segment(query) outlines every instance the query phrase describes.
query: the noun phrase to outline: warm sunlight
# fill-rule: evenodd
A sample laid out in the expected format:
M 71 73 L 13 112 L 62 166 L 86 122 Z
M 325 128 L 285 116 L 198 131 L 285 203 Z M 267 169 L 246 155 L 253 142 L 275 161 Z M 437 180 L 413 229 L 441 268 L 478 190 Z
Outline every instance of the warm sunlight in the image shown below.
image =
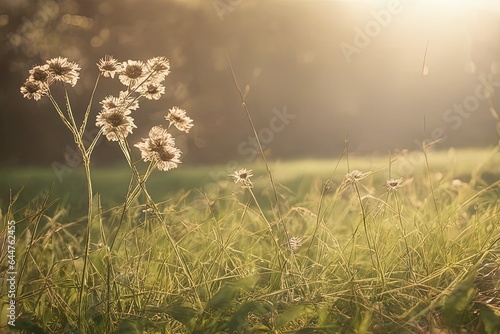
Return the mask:
M 500 333 L 500 1 L 416 0 L 118 0 L 96 1 L 62 0 L 2 1 L 0 64 L 0 288 L 0 333 L 86 334 L 353 333 L 375 334 Z

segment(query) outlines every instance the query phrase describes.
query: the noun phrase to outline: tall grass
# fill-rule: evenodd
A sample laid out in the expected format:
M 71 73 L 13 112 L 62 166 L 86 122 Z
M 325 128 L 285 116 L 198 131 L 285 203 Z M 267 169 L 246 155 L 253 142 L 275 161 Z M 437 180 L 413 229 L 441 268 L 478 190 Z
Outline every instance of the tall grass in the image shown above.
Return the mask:
M 272 207 L 259 207 L 257 202 L 269 199 L 265 178 L 256 179 L 253 194 L 227 181 L 209 192 L 180 193 L 169 200 L 158 204 L 159 215 L 147 209 L 141 199 L 136 198 L 125 212 L 122 206 L 98 210 L 91 229 L 91 243 L 89 251 L 89 288 L 84 297 L 86 307 L 84 313 L 88 332 L 173 333 L 271 332 L 330 333 L 368 332 L 379 333 L 428 333 L 449 330 L 494 333 L 499 327 L 498 278 L 499 253 L 500 181 L 477 188 L 436 171 L 431 176 L 437 201 L 432 200 L 431 189 L 424 169 L 415 171 L 416 177 L 390 192 L 379 180 L 384 171 L 369 174 L 354 185 L 341 188 L 345 178 L 341 172 L 334 172 L 328 183 L 313 182 L 308 191 L 300 195 L 289 188 L 276 187 L 283 209 L 283 221 L 290 235 L 302 238 L 303 242 L 293 252 L 283 243 L 277 246 L 263 215 L 273 218 Z M 84 218 L 75 220 L 67 215 L 68 209 L 49 195 L 17 208 L 15 194 L 2 220 L 16 219 L 18 229 L 18 259 L 21 264 L 18 301 L 21 310 L 15 327 L 30 332 L 79 332 L 78 318 L 80 277 L 84 262 L 81 256 L 85 251 Z M 182 251 L 191 279 L 172 248 L 166 229 Z M 285 270 L 279 270 L 272 255 L 278 246 L 286 259 Z M 440 219 L 436 214 L 435 202 L 441 214 Z M 428 160 L 432 170 L 432 154 Z M 376 256 L 380 263 L 371 262 Z

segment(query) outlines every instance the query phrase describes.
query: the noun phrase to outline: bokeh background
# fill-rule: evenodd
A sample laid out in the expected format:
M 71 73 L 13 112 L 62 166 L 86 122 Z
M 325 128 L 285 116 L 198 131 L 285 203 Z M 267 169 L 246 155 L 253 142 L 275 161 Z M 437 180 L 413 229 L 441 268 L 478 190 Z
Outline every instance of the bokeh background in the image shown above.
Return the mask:
M 331 157 L 343 151 L 345 137 L 349 137 L 351 151 L 363 154 L 385 153 L 400 149 L 415 149 L 424 138 L 440 139 L 437 148 L 494 146 L 499 140 L 490 108 L 500 109 L 500 101 L 495 95 L 500 89 L 500 1 L 408 1 L 178 0 L 85 0 L 2 1 L 0 8 L 0 103 L 0 165 L 9 167 L 23 165 L 49 166 L 55 161 L 64 163 L 72 140 L 48 100 L 35 101 L 23 99 L 19 91 L 31 67 L 53 57 L 62 56 L 81 65 L 81 80 L 71 92 L 73 108 L 83 114 L 97 74 L 96 62 L 107 53 L 120 60 L 144 60 L 160 54 L 170 59 L 172 73 L 166 78 L 167 93 L 157 102 L 144 101 L 134 115 L 138 127 L 130 137 L 132 143 L 146 136 L 150 127 L 160 122 L 168 109 L 175 105 L 185 109 L 196 124 L 190 134 L 178 136 L 177 141 L 185 153 L 183 162 L 193 164 L 225 163 L 230 160 L 244 161 L 252 159 L 252 131 L 243 112 L 225 54 L 230 56 L 239 85 L 249 88 L 246 98 L 257 128 L 265 138 L 266 154 L 275 159 Z M 109 165 L 123 159 L 116 143 L 102 141 L 94 154 L 94 165 Z M 93 130 L 100 99 L 108 95 L 116 95 L 122 87 L 117 80 L 101 80 L 96 96 L 89 129 Z M 490 101 L 480 101 L 461 114 L 453 107 L 473 102 L 478 89 L 484 91 L 486 79 L 494 96 Z M 294 117 L 278 131 L 269 132 L 271 120 L 284 111 Z

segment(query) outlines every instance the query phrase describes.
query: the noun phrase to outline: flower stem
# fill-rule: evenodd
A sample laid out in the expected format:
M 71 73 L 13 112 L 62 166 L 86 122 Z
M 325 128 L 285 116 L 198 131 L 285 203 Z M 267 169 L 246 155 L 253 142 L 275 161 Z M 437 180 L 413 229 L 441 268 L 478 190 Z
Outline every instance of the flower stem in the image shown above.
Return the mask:
M 81 327 L 85 314 L 83 299 L 84 292 L 86 284 L 87 274 L 87 270 L 89 259 L 88 260 L 89 255 L 91 239 L 91 231 L 93 211 L 93 195 L 91 175 L 90 164 L 90 158 L 87 154 L 83 154 L 83 161 L 85 172 L 87 186 L 88 198 L 88 205 L 87 222 L 85 242 L 84 259 L 81 282 L 81 285 L 79 293 L 79 324 Z

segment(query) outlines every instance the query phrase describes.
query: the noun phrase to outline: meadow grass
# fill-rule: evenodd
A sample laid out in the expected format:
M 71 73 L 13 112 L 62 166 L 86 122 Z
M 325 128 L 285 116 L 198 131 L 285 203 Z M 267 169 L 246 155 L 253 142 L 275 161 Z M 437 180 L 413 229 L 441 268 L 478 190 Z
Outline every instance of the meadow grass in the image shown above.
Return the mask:
M 372 171 L 354 182 L 345 183 L 346 161 L 324 160 L 283 161 L 271 163 L 282 216 L 280 222 L 264 167 L 253 165 L 254 189 L 244 189 L 227 179 L 214 180 L 209 176 L 224 170 L 224 166 L 185 167 L 168 174 L 152 174 L 148 182 L 149 193 L 157 202 L 160 217 L 147 207 L 145 198 L 138 196 L 126 211 L 121 204 L 126 192 L 127 168 L 97 169 L 93 173 L 94 189 L 103 193 L 94 195 L 94 215 L 91 231 L 87 288 L 83 297 L 85 327 L 79 321 L 81 275 L 85 250 L 85 204 L 75 220 L 68 202 L 78 206 L 78 199 L 85 190 L 84 175 L 76 169 L 62 185 L 54 184 L 49 192 L 51 176 L 49 170 L 3 170 L 11 188 L 27 185 L 23 191 L 9 201 L 4 197 L 2 220 L 16 220 L 17 302 L 19 313 L 15 328 L 34 333 L 374 333 L 498 333 L 500 326 L 499 280 L 500 192 L 498 154 L 489 150 L 459 150 L 448 152 L 429 152 L 429 171 L 423 159 L 414 159 L 408 169 L 409 154 L 399 154 L 393 162 L 387 157 L 349 157 L 350 170 Z M 403 181 L 392 191 L 385 186 L 391 169 L 392 176 L 403 176 Z M 283 224 L 294 245 L 281 232 L 279 224 Z M 180 254 L 172 248 L 170 237 L 174 239 Z M 6 310 L 4 306 L 1 320 L 4 327 Z M 8 233 L 5 222 L 1 239 Z M 6 251 L 3 243 L 2 254 L 4 263 Z
M 433 333 L 498 333 L 500 328 L 499 282 L 500 198 L 499 145 L 487 150 L 431 152 L 432 143 L 423 143 L 421 152 L 400 152 L 387 156 L 357 157 L 350 154 L 347 139 L 343 155 L 334 161 L 268 162 L 244 98 L 248 92 L 240 89 L 228 55 L 228 61 L 243 108 L 258 144 L 263 163 L 229 171 L 227 166 L 196 167 L 177 170 L 181 154 L 170 132 L 175 129 L 188 133 L 193 124 L 184 110 L 174 106 L 165 117 L 169 125 L 151 127 L 148 137 L 133 145 L 140 150 L 141 160 L 136 160 L 127 137 L 136 126 L 130 114 L 139 107 L 139 99 L 159 99 L 166 90 L 162 83 L 170 72 L 168 58 L 154 57 L 145 62 L 129 60 L 121 63 L 107 55 L 98 62 L 99 73 L 85 112 L 73 113 L 67 90 L 78 82 L 80 66 L 59 56 L 32 68 L 20 92 L 28 99 L 48 98 L 77 145 L 82 168 L 76 168 L 60 182 L 51 182 L 55 175 L 46 170 L 3 170 L 2 218 L 0 254 L 4 277 L 0 328 L 31 333 Z M 115 75 L 126 88 L 116 96 L 107 95 L 96 118 L 97 133 L 91 141 L 86 132 L 94 95 L 100 77 L 113 79 Z M 100 136 L 117 143 L 124 156 L 127 168 L 92 168 L 91 155 Z M 52 95 L 60 83 L 64 96 Z M 152 173 L 156 168 L 169 174 Z M 491 112 L 499 125 L 498 114 Z
M 0 208 L 6 209 L 10 193 L 19 193 L 17 203 L 24 206 L 37 197 L 45 195 L 50 190 L 51 197 L 67 204 L 70 210 L 82 215 L 86 209 L 86 199 L 81 194 L 85 193 L 85 176 L 81 167 L 72 169 L 60 180 L 53 168 L 33 167 L 0 167 L 0 190 Z M 435 172 L 467 182 L 477 173 L 481 173 L 488 184 L 497 180 L 500 173 L 500 162 L 498 154 L 492 154 L 492 148 L 472 148 L 464 149 L 430 152 L 432 168 Z M 170 171 L 168 177 L 161 173 L 151 174 L 148 190 L 156 198 L 169 198 L 181 191 L 205 190 L 211 184 L 224 184 L 231 172 L 225 165 L 191 165 L 187 162 L 182 168 Z M 276 160 L 270 163 L 278 183 L 299 192 L 298 196 L 303 197 L 310 189 L 312 183 L 324 181 L 332 176 L 333 169 L 337 163 L 337 159 L 299 159 L 295 160 Z M 93 182 L 96 192 L 100 193 L 107 206 L 114 206 L 123 202 L 130 176 L 130 168 L 124 164 L 96 168 L 93 174 Z M 388 178 L 388 156 L 381 155 L 365 156 L 350 155 L 350 163 L 363 171 L 377 170 L 374 176 L 381 184 Z M 400 156 L 395 168 L 395 174 L 407 178 L 425 173 L 423 153 L 416 151 L 404 156 Z M 257 173 L 257 181 L 266 184 L 264 167 L 258 162 L 244 165 Z M 347 163 L 342 163 L 338 167 L 335 176 L 340 181 L 347 172 Z

